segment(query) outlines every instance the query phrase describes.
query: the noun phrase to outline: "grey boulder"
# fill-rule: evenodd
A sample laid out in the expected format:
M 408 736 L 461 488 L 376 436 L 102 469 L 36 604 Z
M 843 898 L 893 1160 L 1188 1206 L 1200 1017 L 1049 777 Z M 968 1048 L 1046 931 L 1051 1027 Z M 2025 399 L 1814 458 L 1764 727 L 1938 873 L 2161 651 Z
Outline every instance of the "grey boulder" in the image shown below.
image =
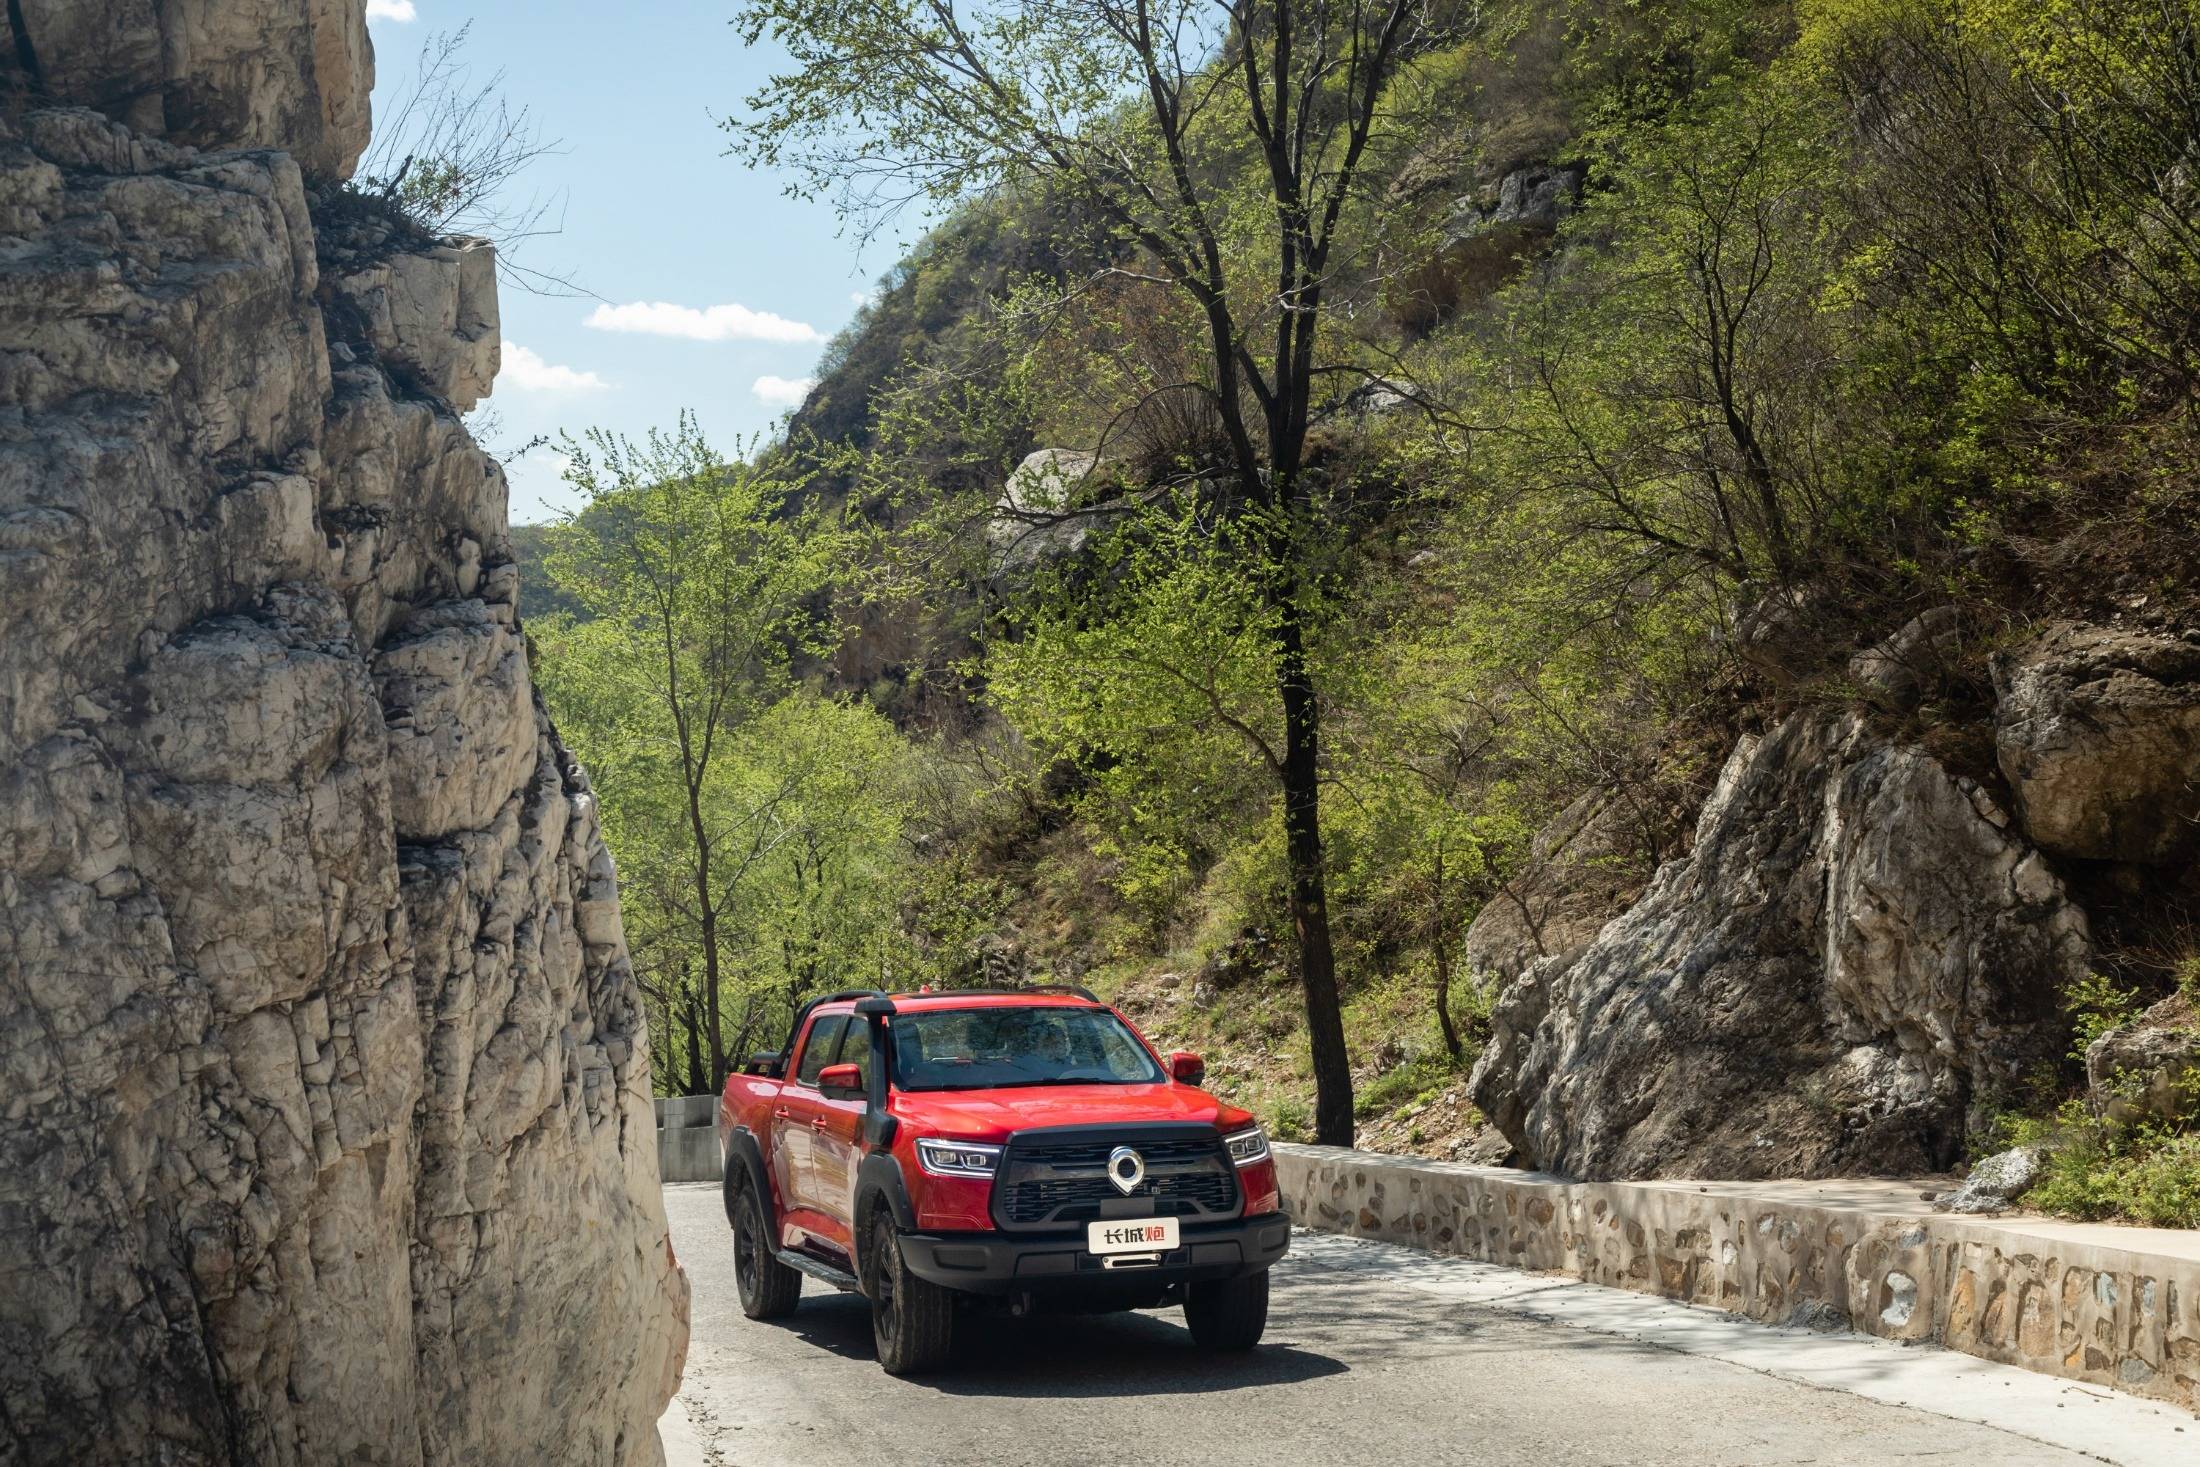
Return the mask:
M 1533 962 L 1500 993 L 1490 1041 L 1469 1082 L 1476 1103 L 1534 1165 L 1580 1177 L 1800 1177 L 1941 1170 L 1953 1162 L 1985 1109 L 2053 1048 L 2051 1019 L 2059 986 L 2087 971 L 2089 926 L 2056 877 L 1980 789 L 1952 775 L 1920 748 L 1879 739 L 1854 715 L 1804 711 L 1737 745 L 1699 816 L 1692 853 L 1662 866 L 1642 897 L 1578 949 Z
M 2037 1182 L 2043 1167 L 2044 1151 L 2036 1147 L 2017 1147 L 1988 1157 L 1978 1163 L 1960 1186 L 1934 1202 L 1935 1211 L 1973 1215 L 1993 1215 L 2009 1210 L 2017 1198 Z
M 2163 632 L 2063 623 L 2050 628 L 2023 649 L 1995 659 L 1997 759 L 2013 790 L 2026 832 L 2041 848 L 2063 857 L 2162 865 L 2184 860 L 2200 849 L 2200 635 L 2173 636 Z

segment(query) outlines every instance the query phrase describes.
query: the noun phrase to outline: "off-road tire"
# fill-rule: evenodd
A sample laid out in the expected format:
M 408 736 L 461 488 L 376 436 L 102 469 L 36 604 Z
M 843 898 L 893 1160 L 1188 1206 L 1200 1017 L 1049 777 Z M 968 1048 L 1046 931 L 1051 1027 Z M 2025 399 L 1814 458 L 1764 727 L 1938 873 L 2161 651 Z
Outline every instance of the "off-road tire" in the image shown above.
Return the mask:
M 761 1200 L 753 1188 L 743 1184 L 744 1171 L 735 1159 L 729 1157 L 724 1188 L 726 1206 L 734 1237 L 736 1285 L 743 1313 L 752 1320 L 778 1319 L 791 1313 L 800 1299 L 802 1273 L 778 1261 L 773 1239 Z
M 1270 1288 L 1268 1270 L 1236 1278 L 1191 1283 L 1188 1287 L 1184 1311 L 1186 1322 L 1197 1346 L 1212 1351 L 1244 1351 L 1255 1347 L 1262 1338 L 1267 1318 Z
M 878 1361 L 888 1374 L 900 1377 L 926 1373 L 944 1367 L 952 1351 L 954 1293 L 915 1275 L 906 1267 L 891 1212 L 882 1207 L 873 1212 L 866 1247 L 867 1282 Z

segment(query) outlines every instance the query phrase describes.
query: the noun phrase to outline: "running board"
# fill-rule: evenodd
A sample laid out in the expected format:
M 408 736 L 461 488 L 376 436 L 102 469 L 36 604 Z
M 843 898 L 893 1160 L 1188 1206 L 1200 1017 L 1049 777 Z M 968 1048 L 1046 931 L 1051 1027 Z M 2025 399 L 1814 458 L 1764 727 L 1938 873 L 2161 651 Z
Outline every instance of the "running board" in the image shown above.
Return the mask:
M 860 1292 L 860 1282 L 851 1274 L 809 1254 L 782 1248 L 776 1255 L 777 1261 L 844 1292 Z

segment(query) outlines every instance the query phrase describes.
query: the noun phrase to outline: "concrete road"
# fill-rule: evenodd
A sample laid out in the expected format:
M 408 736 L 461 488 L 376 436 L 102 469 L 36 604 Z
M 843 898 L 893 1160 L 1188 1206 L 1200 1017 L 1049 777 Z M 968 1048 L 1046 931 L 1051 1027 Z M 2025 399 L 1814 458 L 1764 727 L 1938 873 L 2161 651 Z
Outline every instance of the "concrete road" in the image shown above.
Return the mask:
M 707 1462 L 738 1467 L 1007 1467 L 1011 1464 L 1257 1463 L 1261 1467 L 1420 1464 L 1872 1464 L 1941 1462 L 2026 1467 L 2104 1460 L 2091 1433 L 2045 1432 L 2089 1447 L 2084 1455 L 1996 1425 L 1968 1422 L 1766 1372 L 1770 1370 L 1535 1315 L 1488 1293 L 1492 1280 L 1518 1295 L 1546 1282 L 1519 1273 L 1304 1233 L 1277 1274 L 1266 1343 L 1250 1356 L 1208 1357 L 1194 1350 L 1176 1312 L 975 1323 L 963 1333 L 954 1370 L 922 1381 L 893 1380 L 874 1363 L 866 1303 L 811 1282 L 790 1319 L 762 1325 L 740 1315 L 719 1191 L 713 1184 L 666 1187 L 675 1245 L 693 1286 L 693 1340 L 681 1396 Z M 1877 1390 L 1911 1358 L 1964 1361 L 1968 1370 L 1998 1372 L 1967 1358 L 1853 1341 Z M 2001 1371 L 1983 1382 L 2052 1409 L 2062 1383 Z M 1774 1341 L 1798 1338 L 1695 1310 L 1680 1314 Z M 2192 1461 L 2200 1461 L 2200 1435 L 2184 1435 L 2166 1414 L 2156 1428 Z M 1939 1400 L 1929 1380 L 1913 1399 Z

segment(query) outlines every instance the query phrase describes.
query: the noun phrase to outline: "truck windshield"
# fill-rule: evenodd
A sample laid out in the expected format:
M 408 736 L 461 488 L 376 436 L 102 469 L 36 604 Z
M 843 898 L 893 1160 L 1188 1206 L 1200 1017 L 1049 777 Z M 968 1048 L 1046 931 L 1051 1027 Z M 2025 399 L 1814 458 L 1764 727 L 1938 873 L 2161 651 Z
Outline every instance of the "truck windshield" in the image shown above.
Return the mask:
M 1151 1055 L 1117 1015 L 1104 1008 L 1021 1006 L 938 1009 L 897 1014 L 892 1021 L 895 1085 L 904 1090 L 991 1089 L 1017 1086 L 1157 1083 L 1164 1077 Z

